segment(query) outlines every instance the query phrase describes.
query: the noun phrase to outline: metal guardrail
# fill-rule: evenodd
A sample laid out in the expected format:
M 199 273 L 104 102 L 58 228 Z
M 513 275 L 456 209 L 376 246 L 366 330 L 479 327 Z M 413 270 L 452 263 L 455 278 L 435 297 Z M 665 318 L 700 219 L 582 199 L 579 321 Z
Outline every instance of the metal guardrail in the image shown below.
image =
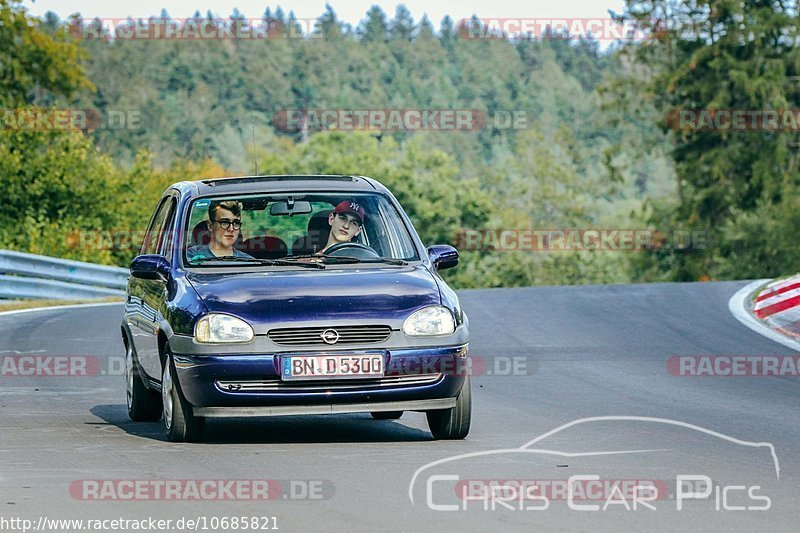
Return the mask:
M 127 269 L 25 253 L 5 250 L 0 250 L 0 298 L 63 299 L 103 298 L 113 296 L 123 296 L 129 274 Z

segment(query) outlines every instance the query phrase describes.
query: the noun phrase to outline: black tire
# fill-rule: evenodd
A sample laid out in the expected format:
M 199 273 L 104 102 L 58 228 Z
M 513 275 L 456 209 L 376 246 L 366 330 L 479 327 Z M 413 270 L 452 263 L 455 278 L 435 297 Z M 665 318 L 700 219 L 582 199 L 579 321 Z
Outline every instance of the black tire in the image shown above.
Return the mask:
M 126 396 L 129 419 L 136 421 L 158 421 L 162 415 L 162 402 L 161 395 L 156 391 L 148 389 L 143 382 L 133 346 L 128 337 L 123 338 L 126 351 L 126 365 L 125 369 L 126 389 Z
M 429 427 L 434 438 L 438 440 L 457 440 L 464 439 L 469 433 L 471 422 L 471 386 L 469 377 L 467 377 L 456 399 L 456 404 L 453 408 L 441 410 L 427 411 L 426 413 Z
M 164 368 L 162 375 L 162 398 L 164 426 L 168 440 L 175 442 L 198 442 L 202 436 L 206 418 L 194 416 L 192 407 L 184 397 L 177 379 L 172 355 L 168 348 L 165 348 L 166 352 Z
M 380 412 L 371 412 L 372 417 L 377 420 L 394 420 L 399 419 L 403 415 L 403 411 L 384 411 Z

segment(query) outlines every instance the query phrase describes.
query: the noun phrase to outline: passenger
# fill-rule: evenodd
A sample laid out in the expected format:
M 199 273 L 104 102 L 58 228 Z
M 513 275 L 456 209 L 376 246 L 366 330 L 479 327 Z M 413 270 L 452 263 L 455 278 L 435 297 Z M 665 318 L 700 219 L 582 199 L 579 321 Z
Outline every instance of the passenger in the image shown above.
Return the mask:
M 211 201 L 208 210 L 207 226 L 211 237 L 208 244 L 192 246 L 186 251 L 190 262 L 205 258 L 210 259 L 228 256 L 247 258 L 253 257 L 233 248 L 238 239 L 242 223 L 241 218 L 242 205 L 235 201 Z
M 360 204 L 354 201 L 344 200 L 337 205 L 328 218 L 328 222 L 331 227 L 326 246 L 319 253 L 324 253 L 331 247 L 336 244 L 349 242 L 362 231 L 365 215 L 365 210 Z

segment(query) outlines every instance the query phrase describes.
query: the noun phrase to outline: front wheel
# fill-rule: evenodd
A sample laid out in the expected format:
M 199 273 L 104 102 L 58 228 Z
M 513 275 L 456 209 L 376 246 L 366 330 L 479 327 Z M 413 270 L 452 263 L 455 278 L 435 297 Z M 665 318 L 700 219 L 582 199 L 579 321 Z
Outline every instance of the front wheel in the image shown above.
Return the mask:
M 194 416 L 192 406 L 185 399 L 180 389 L 180 385 L 176 378 L 174 362 L 172 355 L 167 348 L 162 380 L 162 396 L 164 425 L 168 439 L 173 442 L 195 442 L 199 440 L 204 428 L 205 418 Z
M 161 397 L 157 392 L 146 388 L 145 386 L 135 359 L 134 349 L 132 344 L 129 340 L 125 339 L 126 359 L 125 373 L 126 383 L 126 395 L 129 418 L 135 421 L 156 421 L 160 419 L 162 415 L 162 402 Z
M 471 421 L 471 386 L 469 377 L 467 377 L 456 399 L 456 404 L 453 408 L 426 412 L 428 424 L 433 437 L 438 440 L 457 440 L 464 439 L 469 433 Z

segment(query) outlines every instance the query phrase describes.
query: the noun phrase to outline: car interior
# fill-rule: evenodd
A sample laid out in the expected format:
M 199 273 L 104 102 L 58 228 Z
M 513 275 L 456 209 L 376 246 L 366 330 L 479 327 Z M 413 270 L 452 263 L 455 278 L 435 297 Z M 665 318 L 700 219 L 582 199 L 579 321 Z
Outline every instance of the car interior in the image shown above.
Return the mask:
M 317 208 L 324 207 L 317 210 L 309 217 L 303 234 L 291 241 L 291 248 L 286 241 L 272 234 L 262 232 L 262 228 L 248 228 L 245 223 L 234 248 L 248 254 L 257 259 L 277 259 L 292 255 L 306 255 L 315 253 L 323 248 L 326 244 L 330 229 L 328 217 L 332 211 L 333 203 L 341 200 L 335 198 L 330 204 L 314 202 Z M 211 234 L 205 217 L 193 225 L 189 246 L 205 245 L 209 243 Z M 243 206 L 243 219 L 247 218 L 248 214 L 260 213 L 258 217 L 270 216 L 265 202 L 244 201 Z M 354 238 L 352 242 L 367 244 L 365 238 L 367 223 L 363 232 Z M 273 215 L 269 218 L 278 218 Z

